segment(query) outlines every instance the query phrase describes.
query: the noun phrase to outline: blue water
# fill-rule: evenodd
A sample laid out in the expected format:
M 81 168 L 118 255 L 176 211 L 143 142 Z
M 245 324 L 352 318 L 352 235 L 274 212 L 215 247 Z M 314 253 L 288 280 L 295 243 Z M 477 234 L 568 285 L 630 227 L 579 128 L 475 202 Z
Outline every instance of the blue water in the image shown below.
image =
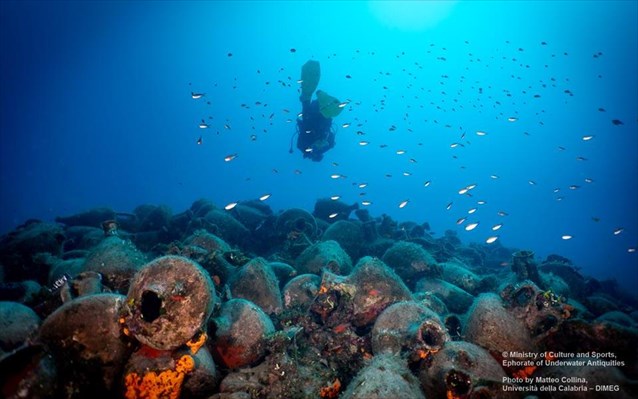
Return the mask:
M 638 245 L 637 26 L 637 2 L 448 2 L 444 3 L 294 2 L 0 2 L 1 82 L 0 155 L 0 233 L 6 233 L 30 217 L 47 220 L 103 205 L 126 212 L 143 203 L 166 204 L 177 214 L 202 196 L 222 205 L 271 193 L 267 203 L 276 210 L 297 207 L 312 209 L 315 199 L 339 194 L 346 202 L 369 200 L 372 216 L 387 213 L 398 220 L 428 221 L 438 236 L 448 229 L 456 230 L 464 242 L 481 242 L 495 234 L 503 245 L 534 250 L 540 260 L 554 252 L 569 258 L 586 273 L 600 278 L 617 278 L 626 288 L 638 285 L 638 254 L 628 251 Z M 336 146 L 317 164 L 287 151 L 301 103 L 297 100 L 301 65 L 309 59 L 319 60 L 323 72 L 319 88 L 350 104 L 334 121 L 338 129 Z M 475 183 L 471 198 L 457 191 Z M 207 93 L 201 100 L 191 99 L 191 91 Z M 478 221 L 477 229 L 467 232 L 463 226 Z M 207 130 L 197 127 L 203 118 L 211 125 Z M 490 227 L 502 222 L 503 228 L 494 234 Z M 226 163 L 223 157 L 236 153 L 238 158 Z M 333 172 L 347 177 L 331 180 Z M 468 215 L 464 225 L 455 222 Z

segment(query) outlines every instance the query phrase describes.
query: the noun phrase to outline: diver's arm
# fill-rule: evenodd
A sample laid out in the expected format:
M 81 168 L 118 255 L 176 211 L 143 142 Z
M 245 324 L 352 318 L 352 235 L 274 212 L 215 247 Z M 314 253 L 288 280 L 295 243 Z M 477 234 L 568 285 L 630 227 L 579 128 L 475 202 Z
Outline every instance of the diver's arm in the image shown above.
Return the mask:
M 336 132 L 331 126 L 328 136 L 328 142 L 329 146 L 328 147 L 329 149 L 334 147 L 335 143 Z

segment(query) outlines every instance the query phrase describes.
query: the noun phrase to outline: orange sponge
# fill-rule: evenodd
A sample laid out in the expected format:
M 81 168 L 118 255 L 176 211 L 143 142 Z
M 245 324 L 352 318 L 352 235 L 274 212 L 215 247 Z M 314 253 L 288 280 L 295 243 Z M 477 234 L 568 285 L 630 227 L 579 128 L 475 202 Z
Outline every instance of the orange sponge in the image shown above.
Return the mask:
M 190 372 L 195 368 L 195 361 L 190 355 L 183 355 L 175 364 L 175 370 L 165 370 L 161 372 L 150 371 L 141 376 L 134 372 L 130 373 L 125 376 L 125 385 L 126 389 L 125 396 L 128 399 L 179 399 L 182 385 L 185 375 Z

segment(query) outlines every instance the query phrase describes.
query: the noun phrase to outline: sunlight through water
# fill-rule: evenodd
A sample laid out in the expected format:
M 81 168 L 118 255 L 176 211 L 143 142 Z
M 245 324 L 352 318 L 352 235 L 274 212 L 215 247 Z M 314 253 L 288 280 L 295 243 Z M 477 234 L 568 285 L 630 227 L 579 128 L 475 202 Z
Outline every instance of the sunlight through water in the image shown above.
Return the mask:
M 369 1 L 369 7 L 373 15 L 383 24 L 391 28 L 408 31 L 421 31 L 433 28 L 446 18 L 454 8 L 456 1 Z

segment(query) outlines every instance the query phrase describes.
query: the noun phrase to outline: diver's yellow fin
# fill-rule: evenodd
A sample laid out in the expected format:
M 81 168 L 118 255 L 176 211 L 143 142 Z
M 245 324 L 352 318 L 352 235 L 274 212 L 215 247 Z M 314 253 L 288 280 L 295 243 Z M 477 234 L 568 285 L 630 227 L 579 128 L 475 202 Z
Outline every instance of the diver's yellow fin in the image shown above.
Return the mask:
M 300 99 L 303 101 L 310 101 L 313 93 L 316 89 L 318 85 L 320 78 L 320 65 L 318 61 L 309 60 L 303 65 L 301 75 L 301 95 Z
M 319 102 L 319 109 L 322 115 L 327 118 L 331 118 L 335 117 L 339 115 L 343 109 L 343 107 L 338 99 L 332 96 L 321 90 L 318 90 L 316 93 L 318 104 Z

